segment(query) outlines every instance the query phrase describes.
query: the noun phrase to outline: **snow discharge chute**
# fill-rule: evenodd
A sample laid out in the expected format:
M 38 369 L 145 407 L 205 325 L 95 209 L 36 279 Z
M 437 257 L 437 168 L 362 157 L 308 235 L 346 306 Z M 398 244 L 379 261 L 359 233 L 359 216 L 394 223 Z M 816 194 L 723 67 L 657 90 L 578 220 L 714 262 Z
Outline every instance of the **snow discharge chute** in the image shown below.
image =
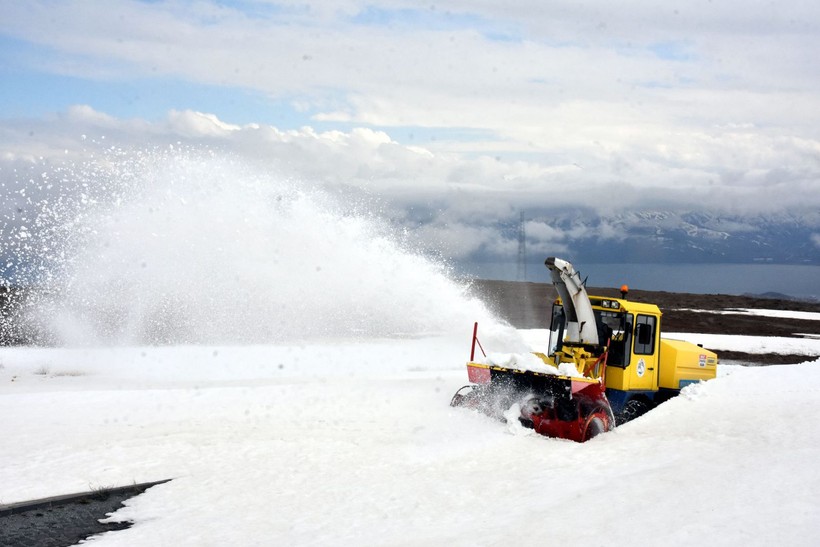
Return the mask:
M 550 272 L 553 283 L 563 303 L 563 308 L 567 318 L 566 331 L 566 341 L 597 345 L 599 342 L 594 313 L 584 283 L 580 280 L 580 275 L 569 262 L 555 257 L 548 257 L 545 263 Z

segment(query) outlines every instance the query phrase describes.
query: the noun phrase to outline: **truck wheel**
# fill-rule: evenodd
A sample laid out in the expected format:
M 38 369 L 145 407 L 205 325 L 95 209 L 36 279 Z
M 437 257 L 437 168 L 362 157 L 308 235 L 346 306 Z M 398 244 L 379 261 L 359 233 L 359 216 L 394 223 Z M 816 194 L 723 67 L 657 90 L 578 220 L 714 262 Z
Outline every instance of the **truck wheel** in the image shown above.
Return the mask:
M 607 431 L 611 428 L 609 417 L 601 411 L 595 411 L 587 420 L 582 440 L 586 441 L 591 439 L 598 435 Z
M 451 400 L 450 405 L 452 407 L 465 407 L 473 409 L 477 408 L 479 406 L 484 395 L 484 390 L 478 386 L 474 385 L 466 385 L 458 390 Z
M 618 420 L 619 425 L 626 423 L 648 412 L 649 406 L 646 402 L 640 399 L 632 399 L 628 401 L 619 415 Z

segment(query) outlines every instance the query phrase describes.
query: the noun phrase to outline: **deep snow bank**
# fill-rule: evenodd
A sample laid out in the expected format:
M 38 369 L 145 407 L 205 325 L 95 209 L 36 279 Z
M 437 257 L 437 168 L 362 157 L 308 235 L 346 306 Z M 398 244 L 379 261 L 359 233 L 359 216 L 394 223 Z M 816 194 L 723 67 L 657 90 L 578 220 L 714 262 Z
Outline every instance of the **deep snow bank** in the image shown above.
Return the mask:
M 78 350 L 2 349 L 0 374 L 2 455 L 3 503 L 95 487 L 174 477 L 174 481 L 134 499 L 116 517 L 136 520 L 134 528 L 100 538 L 100 545 L 269 545 L 546 544 L 579 545 L 658 543 L 679 545 L 818 544 L 820 531 L 813 523 L 818 507 L 820 428 L 812 418 L 820 405 L 820 363 L 759 368 L 721 367 L 718 379 L 685 389 L 684 394 L 637 420 L 583 445 L 529 435 L 511 435 L 505 426 L 482 415 L 447 406 L 451 393 L 465 381 L 466 346 L 444 338 L 295 346 Z M 134 360 L 152 363 L 134 367 Z

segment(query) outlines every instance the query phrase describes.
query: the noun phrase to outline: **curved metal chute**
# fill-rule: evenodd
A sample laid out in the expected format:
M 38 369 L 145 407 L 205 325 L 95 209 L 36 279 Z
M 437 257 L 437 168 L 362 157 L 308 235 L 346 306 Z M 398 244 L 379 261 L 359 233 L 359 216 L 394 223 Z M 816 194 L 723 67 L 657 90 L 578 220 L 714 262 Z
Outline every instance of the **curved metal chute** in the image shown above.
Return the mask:
M 545 262 L 546 267 L 550 270 L 550 275 L 562 302 L 567 319 L 566 334 L 565 342 L 589 344 L 598 345 L 599 340 L 595 317 L 585 286 L 585 282 L 581 281 L 580 275 L 569 262 L 555 257 L 549 257 Z

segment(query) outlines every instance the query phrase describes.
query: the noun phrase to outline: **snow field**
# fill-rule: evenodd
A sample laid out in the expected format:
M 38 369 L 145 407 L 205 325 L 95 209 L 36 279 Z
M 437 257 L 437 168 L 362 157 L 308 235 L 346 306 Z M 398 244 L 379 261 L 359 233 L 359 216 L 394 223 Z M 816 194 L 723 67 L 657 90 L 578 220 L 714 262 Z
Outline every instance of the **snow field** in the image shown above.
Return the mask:
M 816 518 L 820 480 L 820 427 L 814 418 L 820 405 L 820 364 L 750 368 L 721 365 L 718 379 L 687 388 L 682 395 L 635 421 L 583 445 L 531 435 L 468 410 L 449 408 L 449 398 L 466 380 L 467 345 L 463 339 L 434 337 L 285 346 L 67 349 L 0 348 L 0 420 L 1 504 L 98 487 L 174 478 L 133 499 L 112 518 L 135 520 L 133 528 L 95 538 L 98 545 L 526 545 L 621 545 L 639 543 L 734 545 L 816 545 L 820 539 Z
M 820 321 L 820 313 L 816 312 L 809 312 L 790 310 L 757 309 L 753 308 L 733 308 L 722 310 L 710 310 L 683 308 L 680 311 L 691 311 L 701 313 L 705 313 L 725 315 L 752 315 L 779 318 L 789 318 L 807 320 Z

